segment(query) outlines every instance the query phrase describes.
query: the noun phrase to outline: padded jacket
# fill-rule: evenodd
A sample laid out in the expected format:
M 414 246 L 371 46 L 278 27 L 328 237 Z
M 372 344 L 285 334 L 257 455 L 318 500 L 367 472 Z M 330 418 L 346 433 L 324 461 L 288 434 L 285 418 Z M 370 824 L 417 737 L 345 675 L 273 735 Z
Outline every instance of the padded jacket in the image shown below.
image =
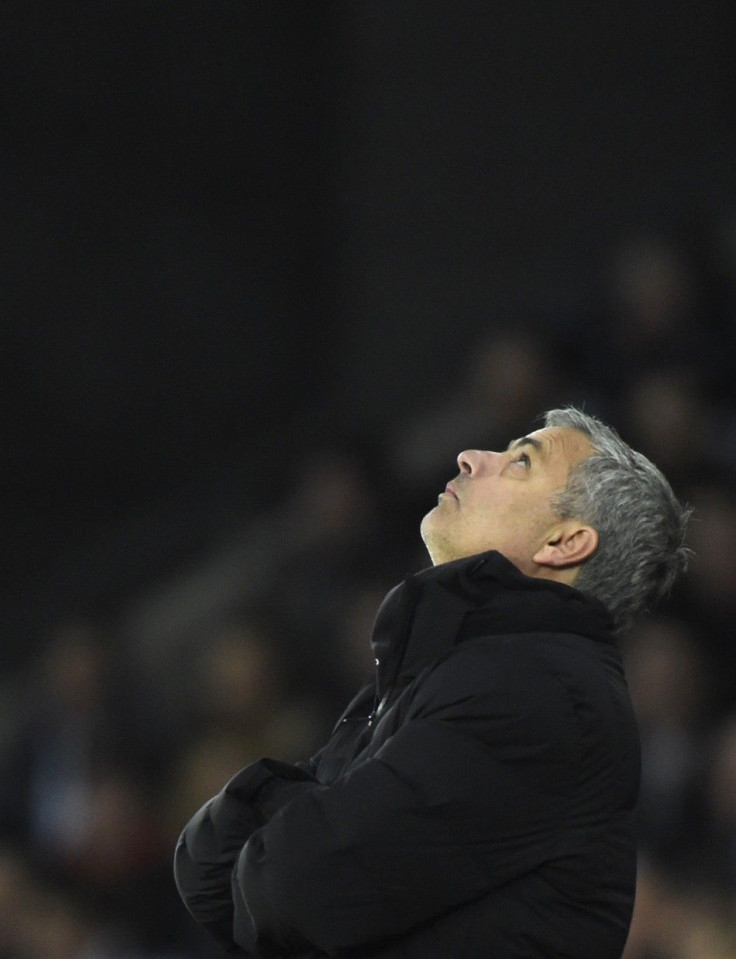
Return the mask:
M 493 551 L 415 573 L 389 593 L 379 610 L 372 639 L 377 661 L 376 683 L 358 693 L 323 748 L 309 763 L 289 765 L 265 759 L 243 769 L 185 827 L 176 850 L 175 871 L 179 892 L 191 914 L 233 954 L 255 957 L 406 959 L 621 959 L 633 908 L 636 862 L 633 818 L 639 783 L 640 754 L 637 732 L 609 613 L 600 603 L 567 586 L 525 576 L 499 553 Z

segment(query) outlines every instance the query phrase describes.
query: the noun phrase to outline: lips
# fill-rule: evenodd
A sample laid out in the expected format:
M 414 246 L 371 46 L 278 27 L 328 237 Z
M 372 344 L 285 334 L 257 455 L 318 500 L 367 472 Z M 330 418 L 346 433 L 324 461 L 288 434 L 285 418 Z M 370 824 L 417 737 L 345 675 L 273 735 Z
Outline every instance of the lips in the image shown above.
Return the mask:
M 445 492 L 450 495 L 459 501 L 459 497 L 456 490 L 451 482 L 446 485 Z

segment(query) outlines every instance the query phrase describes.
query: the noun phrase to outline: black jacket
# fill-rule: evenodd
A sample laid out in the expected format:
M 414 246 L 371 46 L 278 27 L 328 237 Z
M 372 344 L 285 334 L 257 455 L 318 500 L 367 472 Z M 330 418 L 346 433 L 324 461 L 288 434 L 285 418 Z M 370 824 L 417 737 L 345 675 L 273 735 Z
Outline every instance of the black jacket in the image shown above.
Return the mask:
M 176 851 L 176 877 L 181 895 L 194 917 L 236 954 L 251 956 L 340 956 L 393 959 L 620 959 L 633 907 L 635 876 L 633 817 L 639 782 L 639 743 L 621 663 L 605 607 L 569 587 L 524 576 L 500 554 L 491 552 L 422 571 L 404 581 L 387 596 L 377 616 L 373 639 L 378 680 L 351 703 L 323 750 L 309 763 L 294 767 L 264 759 L 241 772 L 187 824 Z

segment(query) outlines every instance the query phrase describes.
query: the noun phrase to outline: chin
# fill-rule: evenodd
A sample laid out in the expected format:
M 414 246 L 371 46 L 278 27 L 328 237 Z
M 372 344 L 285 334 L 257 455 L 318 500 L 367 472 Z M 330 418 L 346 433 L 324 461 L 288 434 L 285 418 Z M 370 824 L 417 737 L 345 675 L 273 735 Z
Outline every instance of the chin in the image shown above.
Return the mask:
M 422 519 L 420 525 L 420 535 L 426 544 L 427 538 L 437 535 L 442 535 L 446 529 L 445 517 L 439 512 L 439 507 L 433 507 Z
M 435 530 L 429 529 L 422 524 L 421 532 L 423 541 L 431 560 L 433 566 L 450 561 L 456 557 L 451 547 L 445 538 Z

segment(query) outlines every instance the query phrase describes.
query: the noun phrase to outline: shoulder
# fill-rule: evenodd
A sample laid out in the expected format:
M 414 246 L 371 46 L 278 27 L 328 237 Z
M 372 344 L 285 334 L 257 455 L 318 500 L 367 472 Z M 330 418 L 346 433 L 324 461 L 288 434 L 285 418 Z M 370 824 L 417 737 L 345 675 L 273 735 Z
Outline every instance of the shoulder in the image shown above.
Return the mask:
M 463 642 L 441 657 L 419 675 L 414 683 L 406 717 L 409 721 L 423 719 L 447 721 L 463 727 L 481 738 L 537 735 L 555 730 L 564 739 L 564 726 L 572 719 L 574 712 L 567 689 L 543 654 L 542 643 L 533 637 L 515 635 L 478 638 Z
M 438 704 L 458 697 L 465 699 L 469 697 L 492 698 L 495 703 L 510 701 L 531 703 L 541 691 L 553 696 L 560 684 L 555 667 L 556 654 L 545 645 L 545 638 L 534 635 L 497 635 L 463 641 L 439 658 L 417 678 L 415 701 L 429 706 L 433 701 Z
M 557 736 L 562 740 L 579 737 L 581 716 L 588 716 L 601 730 L 615 716 L 631 711 L 618 652 L 613 647 L 603 648 L 597 642 L 572 634 L 537 634 L 531 633 L 480 637 L 461 642 L 420 674 L 414 684 L 407 714 L 407 719 L 432 718 L 466 724 L 477 732 L 503 729 L 505 734 Z

